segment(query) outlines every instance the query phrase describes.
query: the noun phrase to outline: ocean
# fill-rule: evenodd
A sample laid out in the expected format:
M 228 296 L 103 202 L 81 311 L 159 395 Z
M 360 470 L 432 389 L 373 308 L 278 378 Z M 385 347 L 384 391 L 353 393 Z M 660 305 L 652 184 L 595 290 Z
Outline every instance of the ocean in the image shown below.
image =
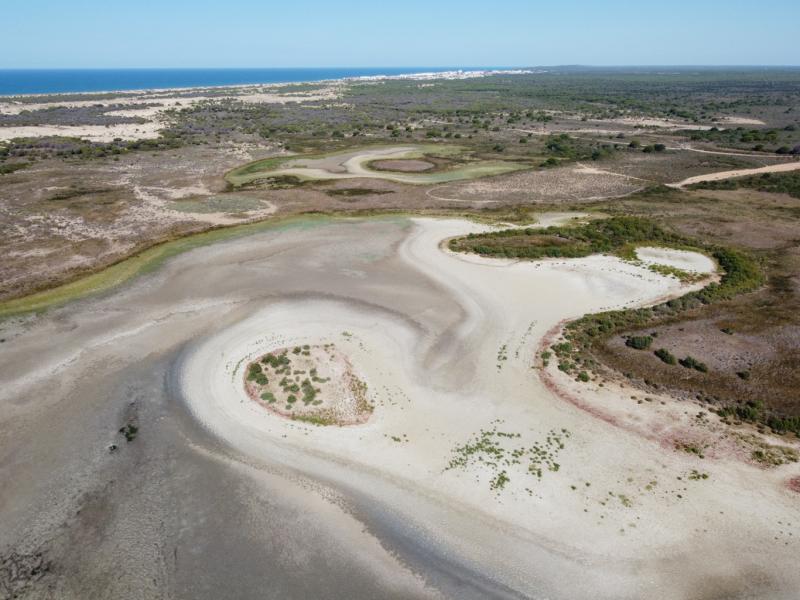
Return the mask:
M 472 67 L 394 67 L 390 68 L 318 68 L 186 69 L 0 69 L 0 95 L 70 93 L 193 87 L 312 81 L 353 77 L 383 75 L 397 75 L 422 72 L 438 72 L 461 69 L 472 71 Z

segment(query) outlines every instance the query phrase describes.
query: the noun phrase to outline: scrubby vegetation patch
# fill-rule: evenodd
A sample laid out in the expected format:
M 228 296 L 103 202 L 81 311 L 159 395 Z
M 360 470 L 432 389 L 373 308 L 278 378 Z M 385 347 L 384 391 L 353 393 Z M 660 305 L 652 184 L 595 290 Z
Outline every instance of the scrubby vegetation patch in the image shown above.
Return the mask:
M 702 182 L 690 186 L 691 189 L 728 190 L 734 190 L 744 188 L 773 193 L 784 193 L 800 200 L 800 171 L 786 173 L 766 173 L 759 175 L 745 177 Z
M 621 332 L 649 327 L 671 318 L 689 309 L 731 298 L 738 294 L 754 290 L 763 283 L 763 276 L 757 263 L 747 255 L 732 249 L 706 245 L 666 230 L 649 220 L 637 217 L 620 216 L 595 221 L 576 227 L 561 227 L 514 229 L 467 235 L 450 241 L 449 246 L 453 251 L 472 252 L 484 255 L 534 259 L 550 257 L 582 257 L 598 253 L 614 253 L 626 257 L 636 245 L 655 244 L 709 253 L 717 261 L 722 272 L 719 282 L 710 283 L 702 289 L 652 307 L 611 311 L 585 316 L 567 325 L 563 338 L 549 348 L 557 356 L 559 369 L 570 374 L 593 369 L 598 365 L 591 355 L 592 347 Z M 648 349 L 652 341 L 652 336 L 636 336 L 626 338 L 626 345 L 639 350 Z M 655 354 L 664 362 L 671 365 L 674 358 L 665 349 L 658 349 Z M 701 362 L 685 357 L 686 366 L 701 371 L 708 370 Z
M 245 387 L 249 396 L 270 411 L 291 419 L 317 425 L 348 425 L 362 423 L 367 420 L 374 408 L 367 398 L 367 385 L 356 375 L 350 362 L 331 342 L 320 346 L 302 345 L 272 351 L 249 363 L 245 371 Z

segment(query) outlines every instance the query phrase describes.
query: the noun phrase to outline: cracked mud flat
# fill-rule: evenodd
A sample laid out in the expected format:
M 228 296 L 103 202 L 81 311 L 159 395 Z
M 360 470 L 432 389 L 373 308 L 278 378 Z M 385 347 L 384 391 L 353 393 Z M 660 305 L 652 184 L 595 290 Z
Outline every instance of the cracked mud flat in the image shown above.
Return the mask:
M 552 391 L 533 367 L 542 338 L 560 322 L 591 311 L 646 304 L 689 289 L 678 281 L 608 256 L 529 263 L 454 255 L 440 248 L 444 239 L 482 228 L 464 220 L 380 219 L 307 223 L 197 249 L 173 259 L 157 271 L 100 298 L 81 301 L 36 318 L 3 323 L 0 368 L 0 466 L 6 486 L 0 492 L 0 549 L 4 555 L 40 555 L 49 570 L 23 587 L 24 597 L 348 598 L 793 598 L 800 582 L 795 559 L 800 534 L 800 504 L 788 481 L 797 476 L 796 464 L 766 470 L 723 456 L 698 460 L 564 400 Z M 334 343 L 367 383 L 367 397 L 376 408 L 366 423 L 344 427 L 308 425 L 273 414 L 247 396 L 243 380 L 247 362 L 273 349 Z M 634 414 L 642 429 L 674 424 L 672 416 L 651 411 Z M 629 400 L 603 390 L 605 409 L 630 411 Z M 129 443 L 118 431 L 132 425 L 137 433 Z M 476 439 L 492 453 L 469 452 Z M 693 469 L 710 475 L 693 480 Z

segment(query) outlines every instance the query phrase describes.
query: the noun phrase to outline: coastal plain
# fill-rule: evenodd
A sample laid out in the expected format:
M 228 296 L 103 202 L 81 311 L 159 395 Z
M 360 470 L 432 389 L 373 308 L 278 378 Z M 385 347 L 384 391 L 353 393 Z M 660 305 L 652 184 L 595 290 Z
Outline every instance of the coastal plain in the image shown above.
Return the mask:
M 0 99 L 1 206 L 5 229 L 0 305 L 0 471 L 6 484 L 0 492 L 0 598 L 662 598 L 666 599 L 795 598 L 800 581 L 795 558 L 800 542 L 800 406 L 796 395 L 800 349 L 800 216 L 795 103 L 800 97 L 800 80 L 794 71 L 778 72 L 768 84 L 755 72 L 716 72 L 700 81 L 692 74 L 586 73 L 567 69 L 249 87 Z M 107 127 L 116 134 L 100 139 L 91 128 L 65 136 L 53 127 Z M 154 128 L 144 136 L 117 135 L 113 127 Z M 639 102 L 618 102 L 617 88 Z M 764 102 L 747 104 L 756 89 Z

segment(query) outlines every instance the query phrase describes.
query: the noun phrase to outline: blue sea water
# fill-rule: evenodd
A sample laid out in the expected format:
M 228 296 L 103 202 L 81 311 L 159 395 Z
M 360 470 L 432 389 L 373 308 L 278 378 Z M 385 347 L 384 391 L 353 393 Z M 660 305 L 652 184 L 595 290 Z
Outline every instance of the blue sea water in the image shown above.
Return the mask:
M 271 83 L 285 83 L 305 81 L 316 81 L 349 77 L 404 74 L 422 72 L 438 72 L 458 69 L 451 67 L 394 67 L 390 68 L 302 68 L 198 69 L 0 69 L 0 95 L 67 93 L 192 87 Z M 460 67 L 466 71 L 471 68 Z

